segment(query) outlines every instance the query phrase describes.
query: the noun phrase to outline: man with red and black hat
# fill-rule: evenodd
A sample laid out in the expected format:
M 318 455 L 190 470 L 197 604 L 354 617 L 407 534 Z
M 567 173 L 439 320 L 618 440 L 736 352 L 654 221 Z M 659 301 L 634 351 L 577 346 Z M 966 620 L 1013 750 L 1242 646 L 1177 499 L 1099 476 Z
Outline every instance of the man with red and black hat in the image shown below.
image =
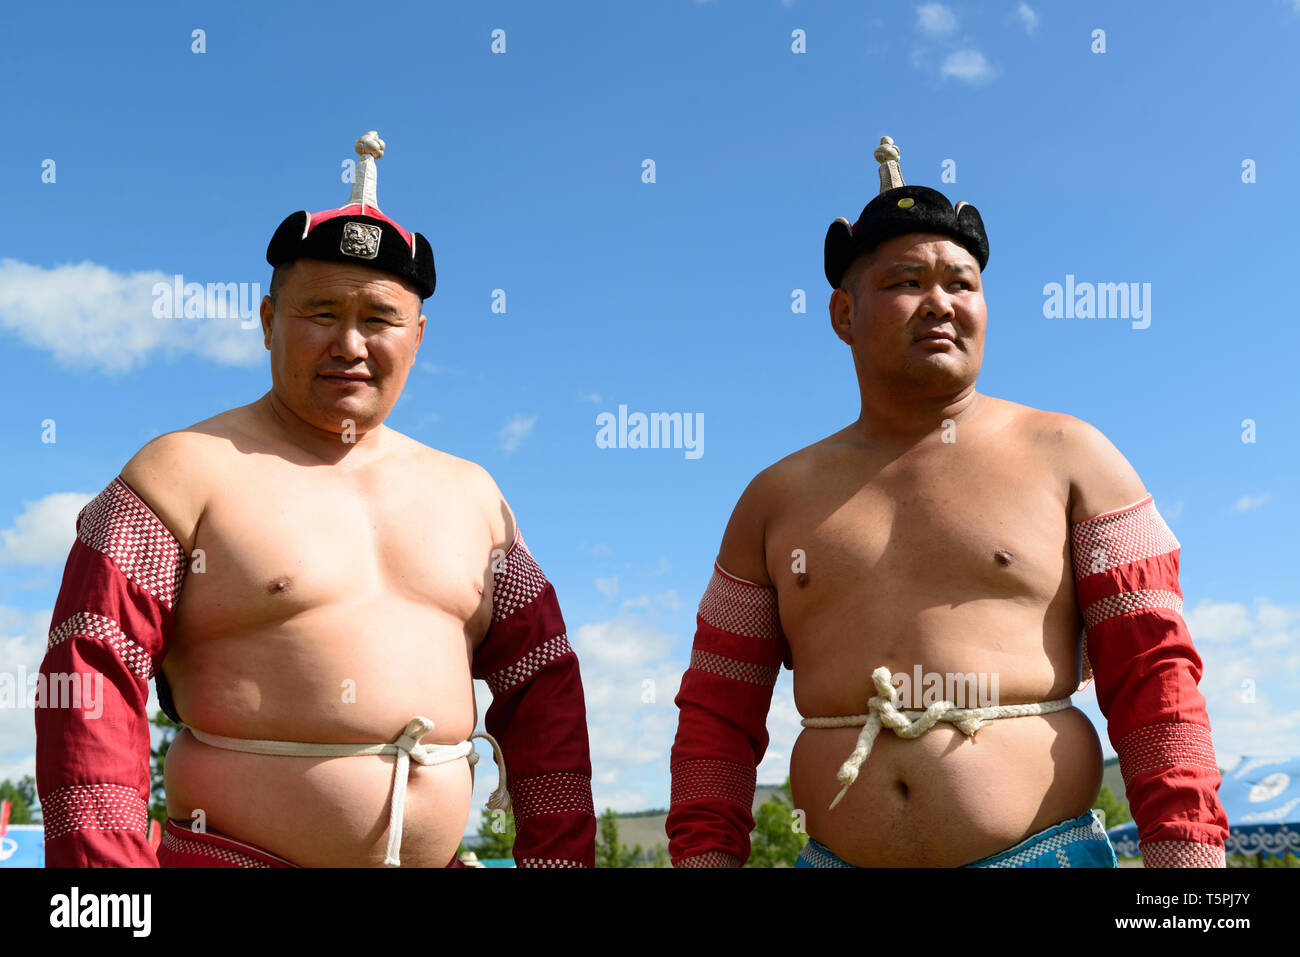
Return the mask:
M 426 321 L 421 308 L 436 286 L 431 245 L 379 211 L 374 167 L 385 146 L 373 131 L 356 142 L 360 158 L 349 203 L 336 210 L 291 213 L 276 230 L 266 254 L 275 275 L 260 311 L 273 384 L 262 399 L 149 442 L 81 514 L 54 614 L 43 675 L 103 676 L 102 715 L 78 707 L 37 709 L 37 777 L 45 823 L 47 863 L 53 866 L 451 866 L 470 812 L 474 736 L 492 742 L 502 783 L 489 803 L 502 826 L 513 803 L 519 866 L 593 866 L 595 833 L 583 691 L 556 595 L 529 551 L 498 487 L 482 467 L 420 444 L 384 425 L 415 361 Z M 156 854 L 146 834 L 151 742 L 146 705 L 149 677 L 157 678 L 160 705 L 182 728 L 171 745 L 164 767 L 168 816 Z M 484 679 L 494 695 L 483 733 L 472 733 L 477 719 L 471 677 Z
M 1115 854 L 1092 808 L 1101 784 L 1102 754 L 1092 723 L 1068 698 L 1089 670 L 1119 759 L 1146 866 L 1223 866 L 1227 821 L 1216 794 L 1220 780 L 1199 680 L 1202 666 L 1181 616 L 1177 542 L 1131 465 L 1097 429 L 1070 415 L 1045 412 L 976 392 L 987 319 L 981 276 L 990 252 L 977 209 L 901 180 L 898 149 L 887 136 L 876 151 L 882 187 L 855 224 L 836 219 L 824 243 L 831 327 L 852 353 L 862 405 L 856 422 L 762 471 L 743 493 L 730 519 L 700 611 L 691 662 L 681 684 L 667 832 L 674 866 L 740 866 L 748 859 L 756 769 L 767 748 L 766 716 L 781 664 L 794 671 L 794 697 L 805 727 L 791 754 L 791 795 L 808 840 L 796 867 L 941 866 L 1004 867 L 1115 866 Z

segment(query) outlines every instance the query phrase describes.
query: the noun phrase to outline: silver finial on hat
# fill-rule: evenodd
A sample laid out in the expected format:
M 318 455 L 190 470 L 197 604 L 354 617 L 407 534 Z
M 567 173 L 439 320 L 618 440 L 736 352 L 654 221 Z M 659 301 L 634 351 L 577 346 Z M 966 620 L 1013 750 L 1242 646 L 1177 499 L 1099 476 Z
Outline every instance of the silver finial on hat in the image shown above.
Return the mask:
M 874 150 L 874 156 L 879 164 L 880 193 L 905 185 L 899 166 L 900 152 L 890 136 L 882 136 L 880 145 Z
M 385 144 L 375 130 L 367 132 L 356 141 L 354 148 L 360 158 L 357 163 L 350 196 L 347 205 L 359 204 L 380 211 L 377 202 L 377 173 L 375 161 L 383 156 Z

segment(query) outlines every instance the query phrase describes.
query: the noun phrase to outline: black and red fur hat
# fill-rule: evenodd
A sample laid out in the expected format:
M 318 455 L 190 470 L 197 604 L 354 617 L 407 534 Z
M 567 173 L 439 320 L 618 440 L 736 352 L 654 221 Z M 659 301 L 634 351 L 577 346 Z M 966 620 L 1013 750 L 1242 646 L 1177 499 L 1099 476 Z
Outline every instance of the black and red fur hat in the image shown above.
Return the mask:
M 898 165 L 900 155 L 891 138 L 884 136 L 874 155 L 880 166 L 881 191 L 863 210 L 857 222 L 851 224 L 842 217 L 835 220 L 828 229 L 824 248 L 826 277 L 833 288 L 839 288 L 843 275 L 853 260 L 891 238 L 911 233 L 935 233 L 948 236 L 969 250 L 983 272 L 989 257 L 989 246 L 983 223 L 978 210 L 967 202 L 958 202 L 955 208 L 941 192 L 927 187 L 904 185 Z
M 268 246 L 266 260 L 273 268 L 302 258 L 351 263 L 368 266 L 402 277 L 414 284 L 422 300 L 433 295 L 436 283 L 433 254 L 429 243 L 421 234 L 409 232 L 382 212 L 377 205 L 375 160 L 383 156 L 385 145 L 374 130 L 357 139 L 355 149 L 359 156 L 349 202 L 344 207 L 313 213 L 304 210 L 289 214 L 276 230 Z

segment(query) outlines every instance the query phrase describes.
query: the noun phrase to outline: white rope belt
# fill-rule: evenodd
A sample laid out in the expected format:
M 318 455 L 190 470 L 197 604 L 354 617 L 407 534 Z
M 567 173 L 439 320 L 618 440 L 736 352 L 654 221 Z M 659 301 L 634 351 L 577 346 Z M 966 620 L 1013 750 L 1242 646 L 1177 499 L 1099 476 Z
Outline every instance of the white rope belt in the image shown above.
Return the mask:
M 465 757 L 472 768 L 479 757 L 472 744 L 472 738 L 483 738 L 490 743 L 499 772 L 499 783 L 486 804 L 489 808 L 507 811 L 510 807 L 504 760 L 498 742 L 487 732 L 473 732 L 467 740 L 454 745 L 420 744 L 419 739 L 434 729 L 434 721 L 417 715 L 408 724 L 395 742 L 375 744 L 291 742 L 235 738 L 208 733 L 186 725 L 197 740 L 214 747 L 235 751 L 280 756 L 335 757 L 362 755 L 396 755 L 385 866 L 400 866 L 399 855 L 403 824 L 404 804 L 410 761 L 426 766 L 448 763 Z
M 856 779 L 882 727 L 892 729 L 900 738 L 915 739 L 940 721 L 949 722 L 972 738 L 977 731 L 991 720 L 1052 713 L 1072 706 L 1070 697 L 1043 702 L 976 708 L 957 708 L 949 701 L 937 701 L 922 712 L 899 710 L 897 689 L 892 685 L 890 669 L 881 666 L 872 673 L 873 682 L 879 694 L 868 701 L 868 713 L 844 717 L 804 718 L 801 723 L 806 728 L 832 728 L 862 726 L 855 748 L 836 776 L 842 786 L 829 808 L 836 806 Z M 920 713 L 920 717 L 910 721 L 907 713 Z

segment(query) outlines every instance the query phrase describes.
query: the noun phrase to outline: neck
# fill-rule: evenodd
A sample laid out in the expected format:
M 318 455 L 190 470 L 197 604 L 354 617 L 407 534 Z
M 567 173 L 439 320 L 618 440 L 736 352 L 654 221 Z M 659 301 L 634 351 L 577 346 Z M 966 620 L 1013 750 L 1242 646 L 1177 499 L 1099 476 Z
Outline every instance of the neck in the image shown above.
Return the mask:
M 900 390 L 879 382 L 871 383 L 864 382 L 860 384 L 861 408 L 859 417 L 851 428 L 864 441 L 909 447 L 943 428 L 946 419 L 958 423 L 975 413 L 981 397 L 972 383 L 955 392 L 924 394 Z
M 383 438 L 383 428 L 375 427 L 363 431 L 359 425 L 354 432 L 334 431 L 321 428 L 305 420 L 290 408 L 271 390 L 257 403 L 282 439 L 310 456 L 326 464 L 336 464 L 350 456 L 356 459 L 370 460 L 379 451 Z

